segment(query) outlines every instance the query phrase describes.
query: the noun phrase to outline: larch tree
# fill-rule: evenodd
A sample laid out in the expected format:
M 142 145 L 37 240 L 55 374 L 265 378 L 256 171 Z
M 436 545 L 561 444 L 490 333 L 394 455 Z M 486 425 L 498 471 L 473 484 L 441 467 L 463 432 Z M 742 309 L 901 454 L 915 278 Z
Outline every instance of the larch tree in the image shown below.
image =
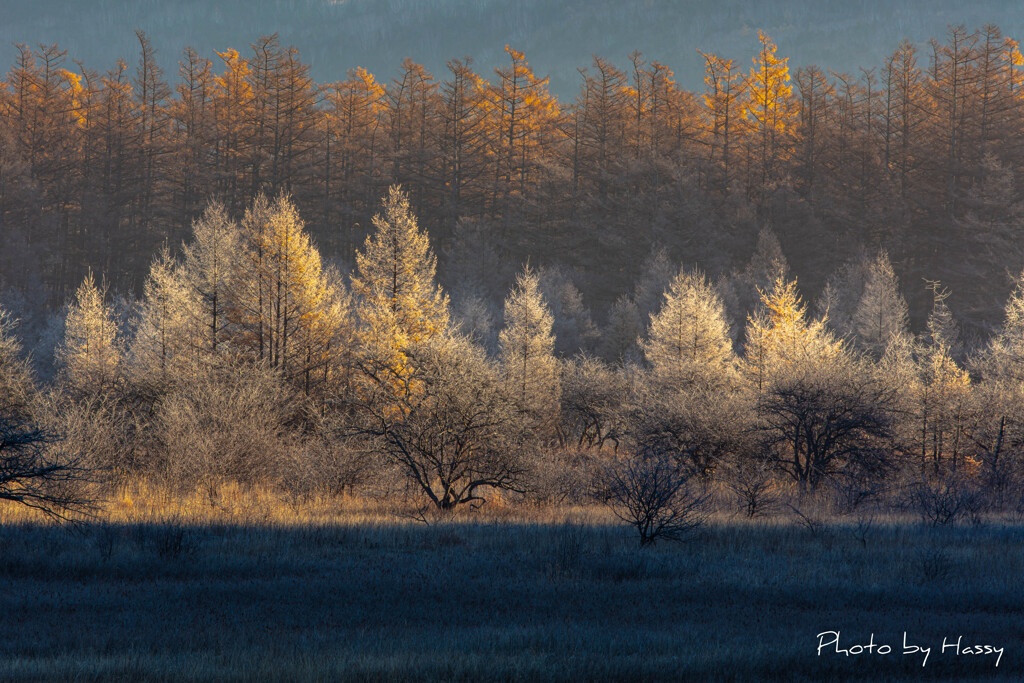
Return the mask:
M 521 200 L 526 198 L 532 186 L 537 168 L 541 166 L 545 153 L 555 137 L 555 129 L 559 114 L 558 101 L 548 93 L 548 79 L 536 78 L 523 53 L 506 46 L 505 50 L 511 60 L 510 66 L 495 69 L 499 80 L 489 90 L 489 106 L 492 113 L 489 140 L 490 154 L 494 160 L 495 192 L 492 198 L 495 214 L 507 210 L 510 195 L 515 195 Z
M 753 146 L 749 163 L 754 171 L 750 179 L 759 201 L 763 201 L 764 192 L 776 181 L 780 164 L 789 157 L 793 128 L 797 121 L 798 110 L 789 73 L 788 58 L 776 57 L 777 47 L 764 32 L 758 31 L 759 49 L 753 60 L 753 66 L 747 81 L 746 98 L 744 115 L 752 130 L 751 139 Z
M 224 72 L 215 78 L 213 103 L 215 108 L 216 136 L 218 143 L 215 148 L 216 180 L 215 190 L 225 198 L 228 209 L 233 213 L 241 211 L 243 191 L 247 191 L 244 174 L 246 161 L 253 143 L 251 129 L 246 123 L 254 118 L 254 94 L 250 84 L 251 64 L 234 49 L 216 53 L 224 63 Z
M 1018 277 L 1015 289 L 1006 303 L 1003 324 L 993 337 L 984 355 L 981 364 L 985 378 L 1013 382 L 1024 386 L 1024 271 Z
M 933 295 L 933 310 L 928 320 L 926 337 L 918 356 L 917 365 L 920 380 L 917 384 L 918 391 L 914 397 L 914 418 L 917 422 L 916 443 L 923 475 L 928 468 L 935 474 L 941 474 L 950 469 L 955 470 L 962 458 L 966 439 L 964 430 L 968 421 L 972 388 L 970 376 L 954 359 L 959 346 L 959 333 L 956 323 L 946 303 L 949 293 L 937 282 L 928 282 Z
M 179 63 L 177 95 L 168 105 L 169 126 L 171 139 L 178 142 L 171 145 L 167 167 L 171 189 L 176 199 L 172 213 L 179 228 L 185 229 L 200 212 L 203 194 L 212 183 L 213 173 L 213 157 L 211 148 L 216 138 L 214 111 L 214 77 L 211 60 L 202 57 L 194 50 L 190 48 L 185 50 Z
M 780 273 L 776 278 L 771 290 L 761 292 L 761 308 L 749 317 L 747 322 L 744 368 L 749 379 L 759 391 L 770 385 L 775 378 L 785 376 L 789 368 L 801 360 L 809 358 L 825 362 L 838 356 L 843 352 L 842 344 L 827 330 L 825 319 L 808 319 L 806 307 L 801 301 L 795 281 Z
M 346 307 L 340 304 L 343 294 L 324 273 L 319 253 L 304 230 L 304 224 L 290 197 L 282 193 L 272 202 L 260 195 L 246 212 L 241 225 L 237 258 L 233 259 L 233 269 L 229 282 L 227 320 L 232 329 L 232 344 L 254 359 L 266 363 L 295 385 L 309 392 L 313 380 L 320 376 L 331 357 L 331 349 L 341 351 L 335 336 L 341 333 L 347 319 Z M 208 272 L 207 285 L 213 277 Z
M 977 446 L 989 480 L 995 491 L 1000 494 L 1019 487 L 1021 472 L 1020 454 L 1024 451 L 1024 274 L 1018 277 L 1016 286 L 1005 307 L 1004 323 L 991 340 L 987 349 L 975 360 L 973 369 L 980 375 L 981 381 L 976 388 L 976 404 L 985 408 L 975 412 L 967 433 L 971 443 Z
M 505 326 L 499 336 L 500 356 L 506 387 L 528 420 L 526 424 L 542 430 L 551 426 L 551 419 L 557 415 L 560 390 L 558 362 L 554 355 L 553 318 L 541 294 L 537 275 L 528 268 L 517 277 L 516 286 L 505 301 Z
M 670 455 L 680 466 L 703 477 L 710 477 L 726 455 L 736 451 L 744 424 L 743 409 L 733 350 L 723 305 L 715 289 L 702 274 L 681 269 L 666 290 L 661 310 L 652 314 L 648 337 L 641 345 L 652 372 L 640 374 L 632 384 L 632 395 L 625 412 L 627 435 L 638 453 Z
M 718 386 L 731 375 L 735 360 L 723 304 L 715 289 L 702 274 L 681 269 L 666 291 L 662 308 L 656 314 L 652 314 L 647 340 L 643 343 L 644 354 L 659 379 L 670 385 L 685 385 Z
M 197 221 L 192 224 L 193 240 L 184 247 L 184 260 L 183 275 L 196 304 L 192 309 L 196 334 L 191 341 L 196 350 L 212 356 L 218 354 L 218 348 L 226 334 L 229 284 L 239 255 L 238 249 L 241 241 L 239 226 L 229 218 L 223 205 L 218 202 L 211 202 Z
M 106 302 L 107 289 L 106 282 L 97 287 L 91 271 L 79 286 L 67 314 L 64 340 L 58 351 L 58 357 L 61 363 L 64 382 L 73 393 L 83 395 L 93 395 L 106 393 L 114 390 L 121 384 L 123 365 L 123 351 L 121 337 L 111 309 Z
M 159 393 L 175 382 L 186 380 L 190 374 L 194 354 L 192 316 L 194 312 L 194 299 L 183 274 L 181 265 L 171 255 L 166 245 L 154 260 L 144 285 L 143 296 L 139 309 L 139 318 L 130 347 L 130 366 L 132 381 L 146 393 L 151 395 Z
M 442 219 L 452 228 L 459 218 L 467 214 L 468 207 L 480 205 L 486 170 L 487 126 L 488 120 L 487 83 L 472 70 L 472 58 L 462 60 L 449 60 L 447 64 L 451 77 L 440 86 L 440 124 L 433 131 L 439 153 L 436 163 L 441 186 L 444 190 L 441 199 Z
M 732 60 L 701 52 L 705 62 L 705 90 L 703 101 L 711 122 L 711 143 L 708 148 L 710 160 L 721 167 L 718 190 L 726 194 L 731 188 L 734 153 L 738 146 L 737 139 L 742 132 L 741 121 L 741 105 L 746 85 L 745 79 Z
M 895 334 L 906 334 L 908 321 L 907 304 L 899 290 L 898 281 L 887 253 L 882 250 L 867 270 L 864 290 L 853 316 L 853 328 L 863 346 L 876 357 L 880 357 Z
M 415 217 L 411 212 L 407 195 L 397 186 L 392 186 L 383 202 L 382 212 L 374 216 L 375 232 L 367 237 L 363 248 L 356 256 L 356 272 L 352 278 L 352 289 L 356 299 L 356 314 L 360 327 L 360 343 L 363 354 L 381 361 L 402 364 L 405 350 L 411 344 L 427 341 L 446 330 L 449 321 L 448 298 L 435 282 L 436 258 L 432 251 L 426 234 L 420 230 Z

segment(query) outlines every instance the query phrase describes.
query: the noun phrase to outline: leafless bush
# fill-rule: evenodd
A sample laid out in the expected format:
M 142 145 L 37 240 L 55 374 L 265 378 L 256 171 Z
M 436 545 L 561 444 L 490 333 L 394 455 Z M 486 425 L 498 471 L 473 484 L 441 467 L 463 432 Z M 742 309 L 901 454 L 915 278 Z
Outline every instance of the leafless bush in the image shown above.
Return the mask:
M 140 448 L 143 429 L 142 419 L 122 402 L 110 396 L 96 395 L 74 399 L 55 391 L 39 402 L 40 422 L 50 431 L 60 434 L 64 437 L 52 446 L 54 452 L 65 458 L 73 458 L 93 470 L 98 480 L 108 486 L 115 486 L 143 467 Z
M 908 487 L 906 504 L 927 523 L 933 526 L 942 526 L 953 525 L 966 518 L 977 517 L 984 509 L 985 503 L 984 492 L 978 484 L 960 473 L 951 473 L 944 476 L 923 479 Z
M 608 470 L 607 492 L 609 505 L 616 516 L 637 528 L 640 546 L 646 546 L 660 539 L 679 541 L 685 540 L 705 523 L 708 495 L 699 490 L 688 471 L 680 466 L 671 458 L 659 453 L 643 452 L 626 458 Z
M 923 585 L 946 582 L 954 573 L 954 564 L 948 552 L 941 548 L 927 548 L 917 552 L 910 565 L 909 569 L 919 584 Z
M 353 438 L 344 440 L 333 438 L 328 434 L 312 438 L 288 448 L 280 460 L 277 478 L 281 486 L 287 493 L 300 499 L 306 499 L 315 495 L 340 495 L 351 492 L 367 483 L 380 469 L 380 459 L 372 441 Z
M 726 487 L 732 492 L 741 504 L 746 517 L 751 518 L 770 513 L 779 505 L 779 488 L 777 479 L 771 468 L 771 464 L 763 459 L 743 458 L 729 464 L 724 470 Z
M 562 504 L 581 504 L 587 502 L 592 496 L 595 490 L 599 488 L 604 469 L 614 456 L 610 450 L 604 452 L 594 449 L 581 449 L 570 448 L 546 451 L 538 454 L 531 466 L 532 478 L 531 496 L 537 500 Z
M 244 485 L 268 480 L 278 465 L 278 461 L 284 449 L 285 425 L 289 411 L 287 395 L 276 375 L 260 368 L 241 367 L 230 370 L 214 371 L 190 383 L 184 383 L 161 402 L 154 419 L 153 432 L 156 447 L 161 451 L 164 473 L 172 487 L 182 490 L 205 488 L 213 500 L 221 483 L 230 480 Z

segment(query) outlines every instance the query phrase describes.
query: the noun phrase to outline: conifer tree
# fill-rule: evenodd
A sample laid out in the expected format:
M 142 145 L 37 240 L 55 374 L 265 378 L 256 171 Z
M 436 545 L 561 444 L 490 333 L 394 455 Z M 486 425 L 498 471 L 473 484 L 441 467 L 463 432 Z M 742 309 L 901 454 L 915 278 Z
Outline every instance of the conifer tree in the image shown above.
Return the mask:
M 435 282 L 436 258 L 432 252 L 426 234 L 422 232 L 410 210 L 407 197 L 398 186 L 392 186 L 383 202 L 383 211 L 374 217 L 375 233 L 367 237 L 363 250 L 356 255 L 356 273 L 352 279 L 352 288 L 355 295 L 363 352 L 382 358 L 400 361 L 404 349 L 411 344 L 428 341 L 448 327 L 448 299 Z
M 500 355 L 507 389 L 530 420 L 537 425 L 549 425 L 557 410 L 560 391 L 558 365 L 554 354 L 553 319 L 540 293 L 537 275 L 528 268 L 517 277 L 516 286 L 505 301 L 505 326 L 499 337 Z
M 715 289 L 702 274 L 681 269 L 665 293 L 664 303 L 660 311 L 652 315 L 647 341 L 643 345 L 643 350 L 657 377 L 669 383 L 687 385 L 695 383 L 705 386 L 719 384 L 732 369 L 733 351 L 723 305 Z
M 341 353 L 343 346 L 337 338 L 347 327 L 347 309 L 344 292 L 338 288 L 337 278 L 325 276 L 319 253 L 304 230 L 304 224 L 289 196 L 283 194 L 271 202 L 261 195 L 250 206 L 243 219 L 227 295 L 228 303 L 226 314 L 233 346 L 251 358 L 266 363 L 308 393 L 316 377 L 324 377 L 334 353 Z M 207 269 L 200 281 L 206 286 L 207 320 L 212 320 L 211 289 L 217 279 L 213 270 L 212 245 L 218 242 L 211 233 L 205 260 Z
M 63 367 L 63 378 L 68 388 L 74 393 L 85 395 L 102 394 L 116 389 L 121 382 L 123 357 L 122 341 L 111 309 L 106 302 L 107 287 L 105 282 L 97 286 L 90 271 L 77 290 L 67 314 L 64 340 L 58 352 L 58 357 Z
M 782 274 L 778 274 L 770 291 L 761 291 L 762 307 L 748 318 L 746 334 L 745 368 L 750 381 L 758 390 L 762 390 L 777 377 L 783 377 L 802 361 L 825 361 L 836 358 L 844 352 L 843 344 L 828 331 L 824 319 L 808 320 L 807 310 L 798 293 L 795 280 L 789 280 Z
M 908 315 L 907 305 L 898 288 L 898 282 L 887 253 L 882 251 L 868 269 L 864 289 L 853 318 L 853 327 L 864 347 L 879 358 L 894 336 L 906 332 Z
M 780 58 L 776 56 L 777 47 L 764 32 L 758 31 L 759 46 L 747 83 L 747 97 L 745 115 L 752 129 L 752 141 L 756 147 L 752 151 L 751 166 L 758 171 L 756 177 L 750 178 L 759 199 L 772 182 L 776 180 L 779 163 L 787 158 L 790 151 L 790 140 L 797 115 L 797 104 L 794 97 L 788 67 L 788 58 Z
M 986 379 L 1024 383 L 1024 271 L 1018 278 L 1014 290 L 1006 304 L 1003 324 L 993 337 L 980 363 L 983 374 Z
M 193 342 L 195 297 L 191 293 L 179 263 L 171 255 L 166 245 L 154 260 L 145 284 L 139 319 L 130 348 L 132 379 L 138 386 L 148 386 L 151 391 L 158 391 L 176 380 L 185 380 L 190 372 L 195 349 Z
M 193 241 L 184 247 L 184 277 L 196 304 L 191 312 L 195 317 L 196 334 L 192 342 L 196 349 L 211 355 L 217 354 L 219 345 L 224 337 L 227 324 L 228 290 L 233 269 L 239 256 L 238 250 L 241 238 L 238 225 L 229 219 L 223 204 L 212 201 L 192 227 Z

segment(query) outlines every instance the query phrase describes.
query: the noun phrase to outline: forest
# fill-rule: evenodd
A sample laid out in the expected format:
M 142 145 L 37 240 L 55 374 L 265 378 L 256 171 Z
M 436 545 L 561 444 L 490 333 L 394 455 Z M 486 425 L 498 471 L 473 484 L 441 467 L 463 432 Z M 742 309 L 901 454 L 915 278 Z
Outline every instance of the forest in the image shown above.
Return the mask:
M 806 67 L 793 71 L 764 32 L 749 71 L 725 57 L 704 53 L 706 89 L 696 94 L 678 88 L 669 67 L 632 53 L 627 71 L 595 56 L 572 103 L 560 103 L 514 48 L 490 81 L 474 72 L 471 59 L 452 60 L 442 82 L 409 59 L 389 84 L 358 68 L 343 81 L 317 85 L 296 50 L 264 35 L 244 54 L 229 48 L 214 62 L 186 49 L 175 80 L 164 77 L 141 30 L 137 63 L 99 74 L 72 63 L 58 46 L 23 47 L 0 92 L 0 213 L 3 236 L 5 430 L 64 486 L 80 468 L 101 473 L 109 485 L 143 477 L 186 491 L 232 483 L 346 491 L 397 480 L 441 510 L 494 494 L 577 500 L 651 477 L 672 487 L 727 485 L 750 516 L 760 513 L 777 488 L 837 489 L 854 504 L 888 495 L 891 503 L 955 498 L 957 514 L 989 504 L 1019 508 L 1024 422 L 1019 403 L 1024 291 L 1019 195 L 1022 59 L 1017 43 L 990 25 L 978 30 L 954 27 L 924 50 L 904 41 L 881 66 L 852 76 Z M 7 495 L 37 484 L 13 476 Z
M 23 46 L 0 87 L 0 540 L 0 612 L 0 678 L 12 680 L 638 680 L 840 680 L 851 673 L 848 660 L 815 656 L 809 637 L 835 624 L 888 638 L 913 627 L 932 640 L 961 629 L 1010 642 L 1003 665 L 941 657 L 927 675 L 972 680 L 1013 669 L 1024 509 L 1024 250 L 1022 209 L 1024 61 L 1017 42 L 993 26 L 955 26 L 925 46 L 902 41 L 882 63 L 848 74 L 791 65 L 767 33 L 758 32 L 750 64 L 703 51 L 704 89 L 683 90 L 669 66 L 632 52 L 622 68 L 599 56 L 579 71 L 578 96 L 562 101 L 512 45 L 493 74 L 478 73 L 471 57 L 450 60 L 439 76 L 408 58 L 390 79 L 356 67 L 343 80 L 317 83 L 299 52 L 271 34 L 210 59 L 186 48 L 175 74 L 165 74 L 144 31 L 133 63 L 96 73 L 55 45 Z M 866 679 L 908 677 L 921 667 L 907 658 L 864 666 Z M 751 623 L 766 624 L 751 648 Z

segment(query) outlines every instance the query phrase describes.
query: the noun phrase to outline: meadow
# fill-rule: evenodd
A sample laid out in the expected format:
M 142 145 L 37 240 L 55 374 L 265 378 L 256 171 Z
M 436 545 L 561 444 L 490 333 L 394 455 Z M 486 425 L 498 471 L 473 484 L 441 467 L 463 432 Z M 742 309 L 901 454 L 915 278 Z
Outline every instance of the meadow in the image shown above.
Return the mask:
M 803 524 L 791 515 L 752 521 L 717 515 L 691 542 L 638 549 L 634 535 L 601 507 L 555 508 L 492 507 L 423 523 L 361 499 L 287 502 L 238 490 L 214 504 L 201 499 L 182 501 L 145 492 L 121 493 L 93 520 L 77 527 L 56 525 L 9 506 L 0 512 L 0 680 L 148 681 L 529 680 L 780 680 L 1021 680 L 1024 645 L 1024 596 L 1019 579 L 1024 568 L 1024 528 L 1007 520 L 971 526 L 934 528 L 893 516 Z M 844 656 L 827 647 L 818 655 L 819 633 L 840 630 L 840 648 L 870 642 L 891 645 L 892 653 Z M 962 635 L 962 645 L 989 644 L 1004 649 L 997 668 L 995 655 L 962 655 L 940 647 Z M 903 655 L 903 632 L 909 644 L 933 647 L 925 667 L 921 651 Z

